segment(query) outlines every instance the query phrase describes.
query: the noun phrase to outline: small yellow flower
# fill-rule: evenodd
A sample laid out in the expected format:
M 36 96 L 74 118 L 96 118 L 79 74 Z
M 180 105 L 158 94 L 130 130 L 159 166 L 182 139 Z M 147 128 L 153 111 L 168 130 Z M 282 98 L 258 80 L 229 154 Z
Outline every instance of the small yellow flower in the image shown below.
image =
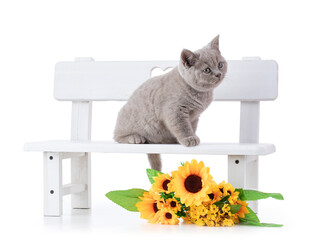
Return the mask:
M 191 217 L 189 215 L 189 210 L 188 212 L 187 210 L 186 215 L 187 216 L 183 217 L 182 218 L 184 222 L 184 223 L 188 224 L 192 224 L 193 223 Z
M 237 214 L 234 214 L 231 218 L 235 224 L 239 223 L 239 218 Z
M 220 226 L 233 226 L 236 218 L 235 215 L 230 212 L 230 206 L 227 204 L 225 204 L 222 209 L 217 220 L 217 222 L 219 225 Z
M 224 205 L 221 210 L 220 215 L 220 216 L 224 216 L 224 217 L 228 216 L 232 216 L 231 215 L 230 209 L 231 210 L 229 205 L 228 204 L 224 204 Z
M 210 227 L 214 227 L 215 226 L 215 222 L 212 220 L 205 219 L 205 224 Z
M 203 205 L 198 205 L 200 206 L 193 205 L 188 208 L 190 208 L 185 218 L 183 219 L 188 223 L 194 223 L 200 226 L 205 226 L 203 225 L 212 226 L 233 226 L 235 222 L 236 224 L 238 221 L 238 217 L 234 214 L 231 213 L 229 204 L 225 204 L 220 210 L 216 205 L 212 204 L 207 204 Z
M 222 225 L 223 226 L 234 226 L 234 223 L 232 219 L 229 219 L 227 218 L 223 220 Z
M 194 205 L 190 206 L 190 208 L 189 215 L 191 219 L 196 220 L 200 217 L 200 216 L 197 210 L 197 206 L 195 205 Z
M 204 219 L 201 218 L 195 221 L 196 226 L 197 225 L 200 226 L 205 226 L 206 224 L 204 220 Z

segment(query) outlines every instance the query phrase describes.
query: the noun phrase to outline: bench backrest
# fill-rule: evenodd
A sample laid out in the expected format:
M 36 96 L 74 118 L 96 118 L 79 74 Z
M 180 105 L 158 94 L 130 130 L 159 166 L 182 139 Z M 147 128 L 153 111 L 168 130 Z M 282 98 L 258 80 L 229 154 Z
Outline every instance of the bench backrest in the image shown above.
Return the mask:
M 57 100 L 72 101 L 72 109 L 71 140 L 91 140 L 92 101 L 127 100 L 136 88 L 140 86 L 143 82 L 150 78 L 151 73 L 154 68 L 160 68 L 163 70 L 177 65 L 178 61 L 140 61 L 96 62 L 90 58 L 80 58 L 73 62 L 61 62 L 56 64 L 55 71 L 54 96 Z M 261 60 L 257 58 L 253 59 L 235 60 L 228 61 L 228 71 L 226 77 L 221 85 L 214 91 L 214 100 L 223 101 L 241 101 L 240 122 L 240 137 L 239 141 L 242 143 L 257 143 L 259 140 L 259 113 L 260 108 L 259 101 L 270 100 L 276 99 L 278 94 L 278 67 L 276 62 L 271 60 Z
M 87 61 L 80 60 L 73 62 L 61 62 L 56 64 L 55 71 L 54 95 L 57 100 L 82 101 L 126 100 L 130 97 L 134 90 L 138 87 L 151 76 L 151 71 L 155 68 L 165 69 L 176 66 L 178 62 L 174 61 L 133 61 L 97 62 L 90 59 Z M 221 85 L 216 89 L 214 94 L 215 100 L 236 101 L 252 101 L 273 100 L 277 97 L 278 89 L 278 67 L 275 61 L 267 60 L 228 60 L 228 71 L 226 77 Z

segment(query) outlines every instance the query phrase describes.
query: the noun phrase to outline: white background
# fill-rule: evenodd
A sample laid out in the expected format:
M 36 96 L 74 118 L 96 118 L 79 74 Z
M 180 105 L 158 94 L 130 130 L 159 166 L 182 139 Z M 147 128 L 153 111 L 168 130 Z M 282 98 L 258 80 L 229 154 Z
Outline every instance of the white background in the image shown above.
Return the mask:
M 0 184 L 0 233 L 1 239 L 15 239 L 24 237 L 65 238 L 69 237 L 106 239 L 109 235 L 141 238 L 179 238 L 200 237 L 261 238 L 267 236 L 292 237 L 308 228 L 310 216 L 310 123 L 310 45 L 311 41 L 310 30 L 311 14 L 307 1 L 219 1 L 161 1 L 119 1 L 67 0 L 39 1 L 11 1 L 0 1 L 0 107 L 1 111 L 0 138 L 1 153 Z M 93 210 L 84 212 L 71 212 L 68 197 L 64 201 L 64 216 L 60 218 L 43 218 L 42 213 L 43 204 L 42 183 L 42 153 L 23 153 L 23 142 L 57 139 L 70 139 L 70 114 L 71 106 L 69 102 L 58 102 L 53 99 L 53 74 L 55 62 L 70 61 L 77 57 L 92 57 L 97 60 L 177 60 L 183 48 L 195 50 L 207 44 L 216 34 L 220 34 L 220 47 L 223 55 L 228 59 L 240 59 L 245 56 L 259 56 L 263 59 L 275 59 L 279 65 L 279 96 L 276 101 L 261 103 L 260 141 L 276 143 L 277 153 L 260 158 L 260 191 L 284 193 L 285 201 L 265 200 L 260 201 L 260 219 L 264 222 L 284 223 L 285 227 L 276 229 L 247 227 L 223 228 L 202 228 L 194 226 L 156 226 L 148 224 L 135 213 L 129 213 L 110 203 L 104 194 L 111 190 L 138 187 L 148 189 L 150 184 L 144 174 L 148 164 L 145 155 L 92 154 Z M 215 102 L 202 116 L 197 135 L 204 141 L 238 141 L 239 104 Z M 94 103 L 93 140 L 111 140 L 117 112 L 123 103 Z M 209 156 L 164 155 L 163 172 L 169 172 L 176 169 L 180 162 L 195 158 L 205 162 L 217 182 L 226 180 L 226 157 Z M 64 171 L 68 171 L 69 163 L 64 161 Z M 64 182 L 68 181 L 69 175 L 64 173 Z

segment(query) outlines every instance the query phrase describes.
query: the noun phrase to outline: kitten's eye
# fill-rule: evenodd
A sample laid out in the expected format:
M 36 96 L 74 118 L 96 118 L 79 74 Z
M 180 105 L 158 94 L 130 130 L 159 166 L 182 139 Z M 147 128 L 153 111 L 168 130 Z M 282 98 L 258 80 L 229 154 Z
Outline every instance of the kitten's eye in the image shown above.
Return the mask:
M 208 74 L 209 72 L 210 74 L 211 70 L 210 68 L 207 68 L 203 70 L 203 72 Z
M 219 69 L 223 68 L 224 64 L 221 62 L 218 63 L 218 67 Z

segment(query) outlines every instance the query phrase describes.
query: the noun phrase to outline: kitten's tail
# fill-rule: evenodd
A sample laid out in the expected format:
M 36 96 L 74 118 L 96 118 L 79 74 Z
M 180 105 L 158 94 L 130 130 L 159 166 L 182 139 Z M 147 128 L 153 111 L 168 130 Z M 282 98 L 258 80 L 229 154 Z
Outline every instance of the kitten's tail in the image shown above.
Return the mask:
M 151 168 L 156 170 L 161 171 L 162 165 L 161 158 L 160 154 L 148 154 L 148 159 L 151 166 Z

